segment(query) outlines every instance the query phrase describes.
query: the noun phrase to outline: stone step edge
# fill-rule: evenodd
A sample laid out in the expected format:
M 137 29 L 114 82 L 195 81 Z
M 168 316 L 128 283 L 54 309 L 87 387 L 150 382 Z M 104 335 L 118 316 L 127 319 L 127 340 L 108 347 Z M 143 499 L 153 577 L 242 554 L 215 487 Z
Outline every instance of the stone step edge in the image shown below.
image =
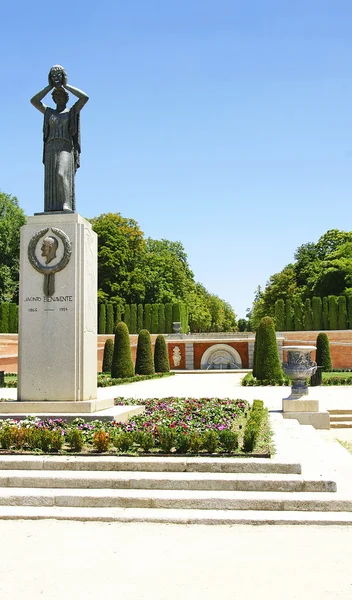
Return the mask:
M 327 513 L 304 511 L 254 511 L 216 510 L 154 509 L 122 508 L 107 509 L 101 508 L 95 508 L 89 509 L 81 508 L 41 507 L 0 507 L 0 520 L 41 520 L 46 519 L 91 522 L 90 521 L 132 523 L 137 522 L 166 524 L 171 525 L 183 524 L 192 525 L 327 525 L 352 525 L 352 514 L 347 512 L 331 512 Z
M 78 471 L 82 470 L 101 471 L 117 470 L 130 471 L 177 472 L 198 472 L 267 473 L 301 474 L 301 463 L 288 459 L 265 459 L 219 458 L 201 457 L 197 458 L 177 457 L 168 458 L 158 457 L 141 457 L 99 456 L 93 457 L 64 455 L 60 456 L 46 455 L 42 456 L 9 454 L 10 455 L 0 455 L 0 470 L 16 469 L 41 470 L 55 471 L 66 470 Z
M 338 422 L 331 422 L 330 424 L 330 428 L 337 429 L 341 429 L 352 428 L 352 422 L 340 421 Z
M 164 472 L 159 473 L 118 471 L 109 472 L 71 471 L 43 471 L 37 471 L 6 470 L 0 472 L 0 488 L 37 489 L 55 489 L 68 490 L 73 489 L 108 490 L 126 489 L 145 490 L 210 491 L 268 491 L 307 492 L 312 493 L 325 492 L 332 493 L 336 492 L 336 482 L 322 477 L 305 477 L 295 474 L 285 475 L 287 474 L 218 473 L 180 472 L 176 473 Z

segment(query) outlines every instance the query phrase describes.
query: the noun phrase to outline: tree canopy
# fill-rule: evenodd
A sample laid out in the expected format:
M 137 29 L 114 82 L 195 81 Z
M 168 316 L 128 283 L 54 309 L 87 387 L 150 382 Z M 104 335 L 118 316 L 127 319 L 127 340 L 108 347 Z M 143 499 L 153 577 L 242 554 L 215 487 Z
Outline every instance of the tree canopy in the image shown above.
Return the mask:
M 25 214 L 19 206 L 17 198 L 0 191 L 0 255 L 1 259 L 0 270 L 0 302 L 18 302 L 18 296 L 19 262 L 20 242 L 20 227 L 25 224 L 26 220 Z
M 284 267 L 282 271 L 271 276 L 268 281 L 264 290 L 258 288 L 250 315 L 254 328 L 258 326 L 261 318 L 266 315 L 274 316 L 274 307 L 277 300 L 289 300 L 293 302 L 296 297 L 303 302 L 314 297 L 337 296 L 350 293 L 352 286 L 352 232 L 348 232 L 332 229 L 323 234 L 316 243 L 310 242 L 302 245 L 296 250 L 293 263 Z

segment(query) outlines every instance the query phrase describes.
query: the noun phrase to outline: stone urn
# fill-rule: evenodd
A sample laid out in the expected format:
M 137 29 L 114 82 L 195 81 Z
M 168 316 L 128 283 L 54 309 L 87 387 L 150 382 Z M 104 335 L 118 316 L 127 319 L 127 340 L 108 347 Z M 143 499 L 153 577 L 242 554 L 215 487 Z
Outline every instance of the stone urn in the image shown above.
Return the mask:
M 173 322 L 173 332 L 177 334 L 181 333 L 180 332 L 181 326 L 181 322 Z
M 310 353 L 317 348 L 314 346 L 283 346 L 283 351 L 287 352 L 287 362 L 283 362 L 282 365 L 284 373 L 289 377 L 293 379 L 293 382 L 291 390 L 291 397 L 298 397 L 308 394 L 308 387 L 306 384 L 306 380 L 312 376 L 316 371 L 317 367 L 317 363 L 311 360 Z

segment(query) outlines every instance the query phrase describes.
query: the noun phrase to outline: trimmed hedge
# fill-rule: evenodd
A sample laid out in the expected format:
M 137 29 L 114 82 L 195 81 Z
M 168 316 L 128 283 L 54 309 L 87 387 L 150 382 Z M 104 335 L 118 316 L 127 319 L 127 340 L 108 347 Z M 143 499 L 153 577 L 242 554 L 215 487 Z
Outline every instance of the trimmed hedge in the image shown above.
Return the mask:
M 102 367 L 102 371 L 107 373 L 111 373 L 113 355 L 114 349 L 114 344 L 113 339 L 109 338 L 105 341 L 104 348 Z
M 163 335 L 158 335 L 155 342 L 154 355 L 154 362 L 155 372 L 170 372 L 170 367 L 167 347 L 165 339 Z
M 158 333 L 166 333 L 165 328 L 165 308 L 163 304 L 159 304 L 158 307 L 158 320 L 159 324 L 158 329 Z
M 169 333 L 169 334 L 173 332 L 172 324 L 173 320 L 173 307 L 172 303 L 166 303 L 165 306 L 165 333 Z
M 123 321 L 126 325 L 129 331 L 130 331 L 131 324 L 130 321 L 130 307 L 127 303 L 124 307 Z
M 327 334 L 322 332 L 317 336 L 316 345 L 317 348 L 316 353 L 316 361 L 318 366 L 322 367 L 323 372 L 328 372 L 332 370 L 332 365 L 329 340 Z
M 143 330 L 143 312 L 144 314 L 143 306 L 142 304 L 138 304 L 137 311 L 137 333 L 139 333 L 142 328 Z
M 283 378 L 283 374 L 280 362 L 276 338 L 274 322 L 271 317 L 264 317 L 260 322 L 256 336 L 257 340 L 256 359 L 256 365 L 255 370 L 257 379 L 262 380 L 281 381 Z
M 112 304 L 108 302 L 106 309 L 106 334 L 110 334 L 114 333 L 114 308 Z
M 243 442 L 243 450 L 246 452 L 252 452 L 255 446 L 260 430 L 264 414 L 264 404 L 262 400 L 254 400 L 247 423 L 245 428 Z
M 114 350 L 111 371 L 111 376 L 114 378 L 130 377 L 134 375 L 134 368 L 131 351 L 128 327 L 125 322 L 119 322 L 116 327 L 115 333 Z
M 148 331 L 151 331 L 151 304 L 146 303 L 144 307 L 144 327 L 142 327 Z
M 137 304 L 131 304 L 130 307 L 130 333 L 133 334 L 134 334 L 138 333 L 137 328 Z
M 156 335 L 159 331 L 159 305 L 157 304 L 152 304 L 151 309 L 151 327 L 150 332 Z
M 9 306 L 9 333 L 18 333 L 18 306 L 14 303 L 10 303 Z
M 278 299 L 275 303 L 275 327 L 276 331 L 280 331 L 281 332 L 285 330 L 285 304 L 283 299 Z
M 147 375 L 154 374 L 154 363 L 153 359 L 151 338 L 150 333 L 146 329 L 142 329 L 139 333 L 137 347 L 136 359 L 136 363 L 135 370 L 136 374 Z
M 105 304 L 100 304 L 99 307 L 99 314 L 98 329 L 98 333 L 101 334 L 105 334 L 106 332 L 106 308 Z

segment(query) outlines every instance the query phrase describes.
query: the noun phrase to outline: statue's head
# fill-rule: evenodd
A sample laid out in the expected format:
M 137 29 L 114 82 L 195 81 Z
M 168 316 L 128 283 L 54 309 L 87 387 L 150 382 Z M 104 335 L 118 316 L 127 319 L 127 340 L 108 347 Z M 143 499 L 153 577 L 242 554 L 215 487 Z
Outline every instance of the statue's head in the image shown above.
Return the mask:
M 68 101 L 69 97 L 69 96 L 65 89 L 61 87 L 57 88 L 56 87 L 52 93 L 52 95 L 53 101 L 58 105 L 65 105 L 65 107 Z
M 46 258 L 46 264 L 50 263 L 55 257 L 56 259 L 56 251 L 58 247 L 58 241 L 55 237 L 51 236 L 48 236 L 43 239 L 43 242 L 41 248 L 42 253 L 41 255 Z
M 62 86 L 64 79 L 67 79 L 67 75 L 65 69 L 60 65 L 55 65 L 50 69 L 48 77 L 49 81 L 53 86 L 57 88 Z

